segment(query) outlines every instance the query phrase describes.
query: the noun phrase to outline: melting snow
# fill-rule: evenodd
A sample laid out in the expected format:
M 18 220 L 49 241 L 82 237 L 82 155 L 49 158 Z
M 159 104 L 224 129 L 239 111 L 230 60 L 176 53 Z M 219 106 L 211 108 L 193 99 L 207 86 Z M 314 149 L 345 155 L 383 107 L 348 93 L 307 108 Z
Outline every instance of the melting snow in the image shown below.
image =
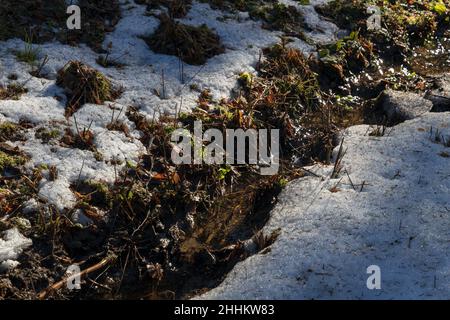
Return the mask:
M 17 101 L 0 101 L 0 121 L 29 120 L 37 126 L 27 131 L 26 142 L 14 143 L 32 157 L 27 166 L 31 168 L 41 165 L 55 165 L 58 170 L 58 180 L 54 182 L 42 181 L 39 196 L 60 209 L 73 207 L 76 201 L 69 188 L 76 179 L 92 179 L 112 183 L 115 178 L 115 169 L 120 170 L 127 160 L 135 162 L 145 149 L 138 139 L 140 134 L 121 112 L 121 118 L 131 129 L 130 136 L 125 136 L 122 132 L 110 131 L 105 127 L 110 121 L 114 107 L 116 117 L 120 111 L 131 105 L 139 108 L 142 113 L 151 118 L 156 114 L 164 112 L 174 113 L 177 109 L 188 110 L 194 107 L 199 93 L 189 88 L 189 84 L 196 84 L 200 90 L 209 89 L 216 98 L 229 97 L 236 85 L 239 74 L 244 71 L 254 72 L 262 48 L 278 42 L 281 33 L 262 29 L 260 22 L 253 21 L 244 13 L 240 13 L 233 19 L 221 19 L 223 12 L 211 9 L 208 4 L 194 3 L 188 15 L 179 21 L 187 24 L 196 25 L 206 24 L 219 34 L 226 49 L 225 53 L 212 58 L 203 66 L 184 65 L 184 82 L 180 76 L 180 62 L 177 57 L 153 53 L 141 37 L 152 33 L 159 24 L 159 19 L 145 14 L 146 6 L 122 1 L 122 17 L 114 31 L 106 36 L 104 45 L 112 44 L 109 60 L 125 64 L 123 68 L 104 68 L 96 63 L 98 55 L 86 46 L 73 47 L 54 42 L 38 45 L 40 60 L 48 55 L 49 61 L 42 70 L 47 79 L 31 77 L 29 73 L 31 66 L 18 62 L 12 51 L 24 48 L 24 42 L 16 38 L 0 44 L 0 83 L 7 83 L 9 74 L 14 73 L 29 91 Z M 100 106 L 86 104 L 67 120 L 64 115 L 66 99 L 63 90 L 55 84 L 57 71 L 71 60 L 79 60 L 92 66 L 108 76 L 115 85 L 123 87 L 124 93 L 117 101 Z M 75 133 L 75 116 L 80 130 L 90 126 L 95 135 L 95 146 L 106 161 L 97 161 L 93 152 L 84 150 L 64 148 L 56 144 L 43 144 L 34 134 L 38 128 L 58 129 L 61 133 L 69 126 Z M 301 6 L 291 1 L 285 1 L 302 9 L 312 28 L 311 37 L 317 39 L 321 36 L 329 40 L 333 38 L 336 27 L 327 22 L 322 22 L 311 6 Z M 299 39 L 292 44 L 303 50 L 306 54 L 314 52 L 314 48 Z M 166 98 L 161 100 L 153 91 L 162 89 L 162 71 L 164 71 Z M 110 160 L 121 160 L 123 164 L 114 168 Z
M 283 192 L 280 201 L 272 213 L 266 231 L 281 228 L 282 234 L 272 246 L 269 253 L 255 255 L 236 265 L 234 269 L 220 286 L 200 297 L 213 299 L 450 299 L 450 159 L 439 155 L 447 149 L 443 144 L 431 142 L 429 129 L 439 130 L 443 136 L 450 136 L 450 113 L 429 113 L 421 117 L 396 126 L 389 135 L 381 137 L 368 136 L 371 129 L 366 125 L 349 128 L 345 134 L 344 148 L 348 148 L 343 161 L 344 170 L 348 171 L 351 181 L 344 172 L 338 179 L 329 179 L 333 167 L 314 166 L 310 169 L 324 178 L 310 176 L 291 182 Z M 381 269 L 381 290 L 368 290 L 366 268 L 377 264 Z M 339 191 L 331 192 L 336 185 Z
M 16 267 L 18 264 L 16 260 L 21 252 L 32 244 L 31 240 L 25 237 L 19 232 L 17 228 L 6 230 L 0 238 L 0 272 Z

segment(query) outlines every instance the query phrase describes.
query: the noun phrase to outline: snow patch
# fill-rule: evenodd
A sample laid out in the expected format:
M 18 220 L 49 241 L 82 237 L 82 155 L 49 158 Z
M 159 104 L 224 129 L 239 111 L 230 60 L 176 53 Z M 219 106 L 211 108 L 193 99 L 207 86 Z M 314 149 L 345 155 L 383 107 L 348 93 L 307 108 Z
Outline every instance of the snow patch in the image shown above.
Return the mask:
M 371 128 L 366 125 L 351 127 L 345 133 L 344 147 L 347 151 L 342 163 L 350 178 L 344 173 L 336 179 L 329 179 L 334 167 L 317 165 L 311 168 L 319 177 L 311 175 L 290 183 L 284 191 L 265 229 L 266 233 L 281 227 L 282 233 L 268 254 L 257 254 L 236 265 L 220 286 L 199 297 L 210 299 L 450 299 L 450 254 L 449 250 L 450 232 L 450 159 L 440 155 L 449 148 L 431 140 L 429 130 L 439 130 L 443 136 L 450 137 L 450 113 L 442 113 L 430 113 L 393 127 L 391 133 L 381 137 L 369 136 Z M 369 290 L 366 286 L 368 275 L 365 270 L 371 265 L 378 265 L 381 269 L 381 290 Z
M 4 272 L 15 267 L 19 264 L 16 260 L 23 250 L 32 245 L 32 241 L 21 234 L 17 228 L 13 228 L 4 232 L 0 240 L 0 271 Z

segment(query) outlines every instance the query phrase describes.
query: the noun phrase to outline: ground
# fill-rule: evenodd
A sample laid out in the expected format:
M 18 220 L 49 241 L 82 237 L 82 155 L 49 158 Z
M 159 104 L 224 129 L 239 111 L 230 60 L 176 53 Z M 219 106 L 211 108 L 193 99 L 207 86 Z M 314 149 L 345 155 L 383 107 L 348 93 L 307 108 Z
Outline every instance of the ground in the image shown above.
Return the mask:
M 383 137 L 373 137 L 368 134 L 374 129 L 364 125 L 349 128 L 344 134 L 344 147 L 347 151 L 342 160 L 342 172 L 337 178 L 329 179 L 334 166 L 315 166 L 307 168 L 315 174 L 292 182 L 285 189 L 265 228 L 272 229 L 281 228 L 282 232 L 268 253 L 255 255 L 238 264 L 221 285 L 199 298 L 218 299 L 448 299 L 450 295 L 450 257 L 448 251 L 450 236 L 449 218 L 450 214 L 450 171 L 449 158 L 444 154 L 449 150 L 440 142 L 434 141 L 434 132 L 438 131 L 445 136 L 450 133 L 450 112 L 438 114 L 429 113 L 396 126 Z M 381 270 L 381 290 L 369 290 L 366 285 L 367 267 L 377 264 Z
M 449 35 L 450 8 L 446 0 L 428 4 L 418 0 L 407 7 L 386 4 L 386 29 L 374 35 L 365 29 L 366 11 L 341 25 L 340 0 L 294 0 L 234 2 L 222 1 L 119 1 L 118 12 L 102 12 L 100 4 L 97 15 L 107 15 L 99 33 L 71 34 L 57 32 L 60 21 L 45 24 L 45 38 L 35 40 L 15 29 L 12 37 L 0 32 L 0 127 L 0 233 L 0 299 L 68 298 L 85 299 L 96 298 L 305 299 L 450 298 L 449 243 L 450 188 Z M 192 121 L 201 119 L 210 127 L 279 128 L 282 134 L 282 163 L 279 175 L 262 178 L 250 166 L 175 166 L 167 157 L 174 148 L 167 138 L 176 127 L 191 128 Z M 84 277 L 81 291 L 56 290 L 54 286 L 67 277 L 66 268 L 73 264 L 98 270 Z M 382 290 L 368 290 L 366 268 L 375 264 L 381 268 Z M 383 92 L 398 97 L 383 103 Z M 406 102 L 414 100 L 414 113 Z M 0 14 L 0 26 L 8 20 Z M 320 8 L 328 2 L 333 10 Z

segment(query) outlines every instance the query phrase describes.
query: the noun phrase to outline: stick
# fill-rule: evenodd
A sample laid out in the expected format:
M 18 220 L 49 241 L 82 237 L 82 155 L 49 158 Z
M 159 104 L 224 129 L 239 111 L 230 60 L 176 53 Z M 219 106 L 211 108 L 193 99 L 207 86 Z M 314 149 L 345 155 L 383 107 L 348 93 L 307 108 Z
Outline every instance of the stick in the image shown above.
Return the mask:
M 38 294 L 38 299 L 41 300 L 45 299 L 50 293 L 62 288 L 67 282 L 69 279 L 74 278 L 82 277 L 100 269 L 106 266 L 112 262 L 116 259 L 116 255 L 110 255 L 102 260 L 98 263 L 76 274 L 71 275 L 66 277 L 42 291 Z

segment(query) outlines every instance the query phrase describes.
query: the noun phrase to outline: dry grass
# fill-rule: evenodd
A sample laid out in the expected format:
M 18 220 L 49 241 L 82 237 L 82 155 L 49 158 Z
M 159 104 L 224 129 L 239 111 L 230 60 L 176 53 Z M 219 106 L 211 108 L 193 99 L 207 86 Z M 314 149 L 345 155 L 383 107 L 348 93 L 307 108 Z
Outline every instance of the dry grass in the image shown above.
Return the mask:
M 15 38 L 26 39 L 30 34 L 35 42 L 40 43 L 57 39 L 65 43 L 77 45 L 81 42 L 85 43 L 97 51 L 102 51 L 102 44 L 106 32 L 111 31 L 120 18 L 120 8 L 117 0 L 110 1 L 104 0 L 80 0 L 78 3 L 83 13 L 82 24 L 82 30 L 68 30 L 65 23 L 67 18 L 66 9 L 68 4 L 63 0 L 48 0 L 44 1 L 26 0 L 2 0 L 0 3 L 0 40 L 4 40 Z
M 79 61 L 70 61 L 60 70 L 58 72 L 56 84 L 64 88 L 68 96 L 68 100 L 66 108 L 66 116 L 70 116 L 79 108 L 86 103 L 102 104 L 106 101 L 112 101 L 120 95 L 120 90 L 113 88 L 110 80 L 97 70 L 86 65 Z
M 182 24 L 173 20 L 166 15 L 161 15 L 160 18 L 161 23 L 155 33 L 144 39 L 152 50 L 157 53 L 173 55 L 177 56 L 188 64 L 199 65 L 204 64 L 210 58 L 216 55 L 223 53 L 225 49 L 221 43 L 220 38 L 205 25 L 197 27 Z
M 22 85 L 15 83 L 11 83 L 13 84 L 10 84 L 5 87 L 0 86 L 0 100 L 18 100 L 22 94 L 26 93 L 28 90 L 24 87 Z

